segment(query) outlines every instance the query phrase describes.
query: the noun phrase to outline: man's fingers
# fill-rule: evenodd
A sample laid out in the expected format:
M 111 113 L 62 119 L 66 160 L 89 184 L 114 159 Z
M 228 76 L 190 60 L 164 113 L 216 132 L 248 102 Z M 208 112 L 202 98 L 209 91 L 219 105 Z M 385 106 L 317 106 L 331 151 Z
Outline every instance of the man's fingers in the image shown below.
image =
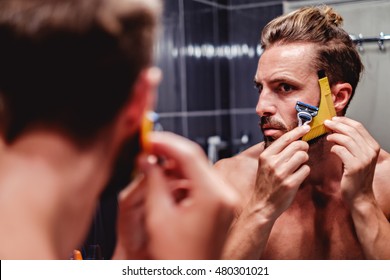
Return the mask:
M 356 141 L 360 143 L 365 143 L 374 149 L 379 149 L 379 145 L 376 141 L 364 127 L 362 124 L 346 117 L 335 117 L 330 120 L 326 120 L 324 123 L 326 127 L 337 133 L 348 135 Z
M 192 195 L 195 196 L 201 195 L 205 199 L 212 198 L 217 192 L 217 196 L 221 195 L 226 196 L 230 191 L 222 181 L 216 171 L 211 168 L 204 152 L 199 145 L 183 137 L 170 133 L 155 132 L 151 135 L 152 153 L 158 157 L 162 157 L 164 160 L 176 162 L 171 168 L 170 172 L 181 175 L 178 179 L 187 179 L 191 181 L 193 186 L 197 186 L 192 189 Z
M 148 169 L 145 175 L 145 180 L 147 185 L 146 202 L 145 201 L 147 214 L 151 216 L 151 220 L 162 215 L 160 214 L 169 215 L 175 202 L 172 196 L 172 191 L 171 193 L 170 187 L 165 177 L 162 168 L 155 164 L 152 164 Z
M 169 161 L 172 160 L 175 162 L 175 166 L 178 171 L 183 174 L 184 178 L 190 177 L 195 171 L 199 172 L 199 171 L 203 172 L 203 170 L 198 170 L 203 168 L 208 165 L 207 157 L 201 147 L 195 143 L 183 137 L 167 132 L 155 132 L 150 135 L 151 148 L 151 152 L 158 157 L 160 157 Z
M 264 152 L 273 154 L 277 154 L 284 150 L 288 145 L 295 141 L 296 141 L 301 138 L 307 133 L 309 132 L 310 128 L 310 126 L 306 125 L 302 125 L 304 126 L 297 127 L 290 131 L 284 134 L 270 145 Z
M 309 149 L 309 145 L 308 143 L 304 141 L 299 140 L 293 142 L 284 149 L 280 154 L 280 155 L 279 159 L 280 163 L 284 163 L 289 162 L 292 157 L 298 152 L 303 152 L 307 153 Z
M 145 190 L 143 186 L 143 182 L 144 178 L 143 174 L 138 174 L 128 186 L 119 193 L 118 198 L 119 207 L 135 207 L 143 202 L 145 193 Z
M 302 165 L 297 169 L 295 173 L 292 174 L 285 180 L 284 184 L 290 188 L 296 188 L 300 186 L 310 173 L 310 167 L 307 165 Z

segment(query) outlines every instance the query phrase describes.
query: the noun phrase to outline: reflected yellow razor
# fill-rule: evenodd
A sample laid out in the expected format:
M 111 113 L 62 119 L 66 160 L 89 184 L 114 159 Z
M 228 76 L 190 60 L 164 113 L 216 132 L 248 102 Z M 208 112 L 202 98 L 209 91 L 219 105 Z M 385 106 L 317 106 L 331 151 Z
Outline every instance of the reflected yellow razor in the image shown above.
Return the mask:
M 325 120 L 330 119 L 337 115 L 335 110 L 329 83 L 328 79 L 325 74 L 326 73 L 322 70 L 318 72 L 320 90 L 321 94 L 320 103 L 317 115 L 313 119 L 310 123 L 311 130 L 307 134 L 302 137 L 302 140 L 309 141 L 322 135 L 329 132 L 323 124 Z

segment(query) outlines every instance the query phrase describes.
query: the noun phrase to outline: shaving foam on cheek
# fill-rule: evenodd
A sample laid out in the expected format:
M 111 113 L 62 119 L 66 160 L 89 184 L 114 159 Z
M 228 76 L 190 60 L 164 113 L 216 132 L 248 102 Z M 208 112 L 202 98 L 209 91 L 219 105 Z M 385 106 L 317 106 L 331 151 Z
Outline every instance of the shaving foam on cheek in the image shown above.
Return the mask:
M 318 112 L 317 114 L 310 123 L 311 130 L 307 134 L 302 137 L 302 140 L 309 141 L 322 135 L 328 132 L 327 128 L 323 124 L 325 120 L 329 120 L 337 114 L 335 110 L 329 83 L 328 79 L 325 75 L 325 72 L 322 70 L 318 72 L 319 80 L 318 80 L 320 88 L 321 95 L 320 104 L 318 108 Z

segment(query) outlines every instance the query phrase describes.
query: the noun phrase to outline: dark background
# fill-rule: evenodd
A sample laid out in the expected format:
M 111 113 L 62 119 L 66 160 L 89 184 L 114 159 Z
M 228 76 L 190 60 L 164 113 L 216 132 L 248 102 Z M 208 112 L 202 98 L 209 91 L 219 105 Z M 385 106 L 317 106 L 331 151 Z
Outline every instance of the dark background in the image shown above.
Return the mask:
M 236 0 L 215 0 L 211 1 L 193 0 L 165 0 L 165 11 L 163 21 L 163 28 L 157 48 L 156 63 L 163 69 L 164 77 L 160 88 L 156 111 L 160 114 L 160 121 L 164 130 L 173 131 L 198 143 L 207 151 L 207 138 L 217 135 L 227 144 L 219 152 L 218 158 L 228 157 L 262 140 L 262 135 L 258 127 L 258 118 L 255 111 L 258 96 L 256 91 L 253 87 L 253 80 L 256 70 L 259 54 L 258 45 L 261 31 L 265 24 L 274 18 L 282 14 L 282 1 Z M 240 140 L 244 134 L 248 136 L 249 142 L 243 144 Z

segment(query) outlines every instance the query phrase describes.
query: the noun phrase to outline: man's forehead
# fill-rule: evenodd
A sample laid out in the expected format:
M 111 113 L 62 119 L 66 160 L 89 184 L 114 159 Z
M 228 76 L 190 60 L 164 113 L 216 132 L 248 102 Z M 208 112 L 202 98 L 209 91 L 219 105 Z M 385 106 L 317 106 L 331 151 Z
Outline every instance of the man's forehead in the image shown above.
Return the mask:
M 278 79 L 282 80 L 300 76 L 305 77 L 312 74 L 315 75 L 316 71 L 313 66 L 315 50 L 313 44 L 305 43 L 290 43 L 292 44 L 276 45 L 271 47 L 264 51 L 261 57 L 260 57 L 257 71 L 255 75 L 255 81 L 260 81 L 263 79 Z

